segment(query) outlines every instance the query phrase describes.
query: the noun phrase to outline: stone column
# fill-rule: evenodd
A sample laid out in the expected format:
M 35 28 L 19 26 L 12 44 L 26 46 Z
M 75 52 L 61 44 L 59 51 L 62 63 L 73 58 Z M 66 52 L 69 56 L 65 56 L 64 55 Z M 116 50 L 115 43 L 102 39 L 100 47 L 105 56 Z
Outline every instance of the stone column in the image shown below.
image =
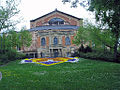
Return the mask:
M 61 57 L 63 57 L 62 53 L 62 49 L 60 49 L 61 53 Z
M 60 36 L 59 39 L 59 43 L 61 46 L 62 42 L 62 36 Z
M 49 54 L 50 56 L 48 57 L 52 57 L 52 51 L 53 50 L 49 49 Z
M 34 59 L 35 57 L 35 52 L 34 54 Z
M 50 49 L 50 57 L 53 57 L 53 49 Z
M 59 48 L 58 51 L 58 57 L 61 57 L 61 53 Z
M 54 53 L 52 48 L 51 51 L 52 49 L 52 57 L 54 57 Z
M 65 49 L 62 49 L 62 56 L 65 57 Z

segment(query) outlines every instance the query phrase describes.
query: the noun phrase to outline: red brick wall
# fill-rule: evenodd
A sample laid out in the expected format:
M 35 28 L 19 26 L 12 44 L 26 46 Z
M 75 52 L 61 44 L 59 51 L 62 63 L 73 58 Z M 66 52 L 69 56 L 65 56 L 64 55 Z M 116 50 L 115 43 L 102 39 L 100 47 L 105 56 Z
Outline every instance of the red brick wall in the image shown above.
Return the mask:
M 49 46 L 49 37 L 46 37 L 46 45 Z
M 56 17 L 64 19 L 65 21 L 69 21 L 69 18 L 68 18 L 63 15 L 61 15 L 56 13 L 44 19 L 44 22 L 47 22 L 51 19 Z
M 80 21 L 79 23 L 79 20 L 73 18 L 60 13 L 54 13 L 50 15 L 42 18 L 43 19 L 36 20 L 35 22 L 31 22 L 31 26 L 30 24 L 31 28 L 39 26 L 43 26 L 43 24 L 48 22 L 50 19 L 54 18 L 58 17 L 56 18 L 61 18 L 62 19 L 66 22 L 69 22 L 71 26 L 72 25 L 79 25 Z M 33 26 L 32 27 L 32 25 L 33 25 Z
M 74 36 L 71 36 L 71 46 L 75 46 L 75 43 L 74 45 L 72 41 L 74 40 Z
M 36 26 L 41 26 L 42 25 L 42 21 L 38 21 L 36 24 Z
M 77 25 L 77 21 L 73 20 L 72 18 L 70 21 L 71 26 L 72 25 Z
M 74 36 L 71 36 L 71 46 L 73 43 L 72 42 L 74 38 Z
M 65 36 L 62 36 L 62 46 L 65 46 Z

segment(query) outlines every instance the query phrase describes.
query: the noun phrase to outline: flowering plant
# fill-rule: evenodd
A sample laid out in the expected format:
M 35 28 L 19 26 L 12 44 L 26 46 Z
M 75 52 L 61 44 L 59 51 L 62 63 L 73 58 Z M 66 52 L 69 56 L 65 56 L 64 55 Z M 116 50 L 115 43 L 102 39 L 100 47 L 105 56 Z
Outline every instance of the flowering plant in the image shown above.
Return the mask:
M 56 58 L 39 58 L 25 59 L 20 62 L 23 63 L 35 63 L 47 66 L 49 66 L 62 63 L 67 62 L 77 62 L 79 60 L 78 57 L 58 57 Z

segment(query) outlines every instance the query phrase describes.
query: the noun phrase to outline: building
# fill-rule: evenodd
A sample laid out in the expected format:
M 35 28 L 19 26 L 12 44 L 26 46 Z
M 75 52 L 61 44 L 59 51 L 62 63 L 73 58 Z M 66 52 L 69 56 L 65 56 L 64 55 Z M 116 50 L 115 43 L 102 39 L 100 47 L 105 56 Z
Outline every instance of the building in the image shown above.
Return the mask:
M 30 47 L 24 49 L 24 53 L 26 53 L 29 57 L 29 55 L 33 57 L 66 57 L 71 55 L 71 53 L 75 53 L 74 52 L 77 47 L 72 42 L 77 31 L 79 27 L 83 25 L 83 19 L 67 14 L 56 9 L 56 10 L 51 12 L 47 14 L 30 21 L 30 28 L 29 30 L 32 34 L 32 43 Z

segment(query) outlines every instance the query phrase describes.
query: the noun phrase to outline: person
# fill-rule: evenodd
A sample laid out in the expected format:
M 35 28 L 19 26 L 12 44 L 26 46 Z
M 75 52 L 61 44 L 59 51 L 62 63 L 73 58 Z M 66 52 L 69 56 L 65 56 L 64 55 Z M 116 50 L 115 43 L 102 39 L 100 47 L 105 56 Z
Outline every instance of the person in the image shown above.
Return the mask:
M 0 71 L 0 81 L 2 78 L 2 73 Z

